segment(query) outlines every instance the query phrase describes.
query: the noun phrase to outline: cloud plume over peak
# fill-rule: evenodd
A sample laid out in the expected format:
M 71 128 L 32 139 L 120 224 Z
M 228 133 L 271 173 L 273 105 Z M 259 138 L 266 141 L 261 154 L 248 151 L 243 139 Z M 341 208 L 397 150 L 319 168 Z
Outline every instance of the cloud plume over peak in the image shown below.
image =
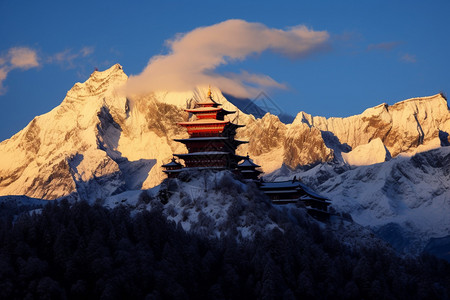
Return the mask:
M 222 74 L 215 71 L 219 66 L 243 60 L 250 55 L 269 51 L 292 58 L 301 58 L 323 49 L 326 45 L 330 35 L 325 31 L 313 31 L 304 26 L 296 26 L 285 30 L 270 28 L 260 23 L 250 23 L 243 20 L 228 20 L 211 26 L 197 28 L 190 32 L 180 35 L 167 42 L 170 50 L 167 55 L 160 55 L 152 57 L 143 72 L 136 76 L 131 76 L 127 84 L 126 89 L 128 94 L 142 94 L 154 91 L 168 90 L 173 91 L 183 91 L 190 90 L 199 85 L 213 85 L 230 94 L 241 97 L 252 97 L 263 88 L 284 88 L 286 87 L 268 76 L 259 74 L 251 74 L 247 72 Z

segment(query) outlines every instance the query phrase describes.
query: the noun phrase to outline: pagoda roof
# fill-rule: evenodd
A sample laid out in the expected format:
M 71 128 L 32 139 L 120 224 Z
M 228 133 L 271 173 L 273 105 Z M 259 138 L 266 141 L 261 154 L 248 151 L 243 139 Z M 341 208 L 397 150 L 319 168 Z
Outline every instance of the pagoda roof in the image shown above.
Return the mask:
M 181 142 L 188 142 L 193 141 L 191 142 L 200 141 L 214 141 L 229 140 L 229 137 L 196 137 L 196 138 L 178 139 L 174 139 L 174 141 Z M 244 141 L 238 140 L 233 139 L 232 141 L 242 144 L 243 143 L 248 143 L 248 141 Z
M 179 173 L 184 171 L 197 170 L 224 170 L 228 168 L 224 167 L 214 166 L 211 166 L 207 167 L 185 167 L 181 169 L 171 170 L 163 170 L 163 172 L 170 173 Z
M 209 105 L 213 104 L 214 105 L 220 106 L 223 105 L 219 103 L 212 99 L 212 97 L 209 97 L 205 100 L 207 101 L 201 101 L 196 103 L 199 105 Z
M 222 111 L 227 114 L 233 114 L 237 112 L 235 111 L 230 111 L 223 109 Z
M 329 202 L 329 199 L 319 194 L 307 186 L 303 184 L 300 183 L 300 184 L 303 189 L 310 197 L 315 197 L 313 198 L 324 200 L 328 200 Z
M 185 109 L 185 111 L 190 112 L 196 112 L 213 111 L 219 111 L 224 109 L 217 107 L 197 107 L 199 108 L 195 108 Z
M 302 183 L 298 181 L 282 181 L 278 182 L 262 182 L 260 186 L 261 189 L 266 193 L 270 190 L 275 190 L 280 189 L 284 190 L 293 189 L 301 189 L 309 196 L 317 199 L 324 200 L 329 200 L 329 199 L 319 194 L 307 186 Z
M 203 155 L 201 156 L 216 155 L 227 155 L 231 154 L 230 152 L 220 151 L 206 151 L 202 152 L 195 152 L 183 154 L 173 154 L 178 157 L 191 156 L 196 156 Z
M 243 127 L 245 127 L 245 125 L 241 125 L 233 123 L 230 124 L 233 125 L 238 128 Z
M 295 189 L 296 188 L 301 187 L 298 181 L 293 182 L 291 181 L 281 181 L 279 182 L 262 182 L 261 184 L 261 188 L 264 189 L 275 189 L 280 188 L 284 189 L 289 188 Z
M 228 114 L 235 113 L 235 111 L 229 111 L 222 108 L 216 107 L 199 107 L 195 108 L 185 109 L 186 112 L 190 112 L 194 113 L 197 112 L 222 111 Z
M 176 156 L 180 158 L 186 157 L 205 156 L 211 156 L 228 155 L 233 156 L 239 160 L 241 160 L 245 157 L 229 152 L 223 151 L 204 151 L 202 152 L 196 152 L 181 154 L 174 154 L 174 156 Z
M 330 205 L 332 203 L 329 199 L 322 197 L 321 198 L 311 195 L 307 194 L 300 197 L 299 196 L 299 200 L 304 201 L 306 201 L 311 202 L 309 201 L 320 203 L 324 203 L 328 205 Z
M 248 155 L 244 158 L 244 162 L 243 162 L 239 164 L 238 163 L 238 167 L 260 167 L 260 166 L 254 163 L 253 162 L 249 157 Z
M 183 165 L 181 163 L 177 162 L 176 162 L 175 158 L 172 158 L 171 162 L 168 163 L 161 166 L 162 167 L 183 167 Z
M 272 190 L 264 191 L 265 194 L 289 194 L 298 193 L 298 190 L 296 189 L 291 189 L 287 190 Z

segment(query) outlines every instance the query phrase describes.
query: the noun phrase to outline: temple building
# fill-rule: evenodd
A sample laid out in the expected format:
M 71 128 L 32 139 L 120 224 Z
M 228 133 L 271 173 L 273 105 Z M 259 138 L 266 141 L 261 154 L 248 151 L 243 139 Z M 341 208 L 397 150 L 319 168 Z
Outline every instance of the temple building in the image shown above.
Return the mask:
M 195 116 L 195 120 L 176 123 L 186 128 L 190 137 L 186 139 L 175 139 L 175 141 L 185 144 L 189 153 L 173 155 L 184 161 L 185 167 L 173 169 L 170 163 L 162 166 L 169 177 L 176 177 L 176 174 L 187 168 L 192 168 L 227 169 L 236 170 L 239 161 L 246 158 L 236 154 L 236 150 L 239 145 L 249 142 L 235 139 L 236 129 L 245 126 L 235 124 L 224 118 L 226 115 L 236 113 L 233 111 L 228 111 L 222 108 L 220 104 L 214 101 L 210 88 L 205 100 L 197 103 L 195 108 L 185 110 Z
M 318 219 L 324 219 L 328 218 L 328 207 L 331 203 L 330 200 L 320 195 L 295 178 L 291 181 L 269 182 L 261 182 L 260 189 L 271 199 L 273 204 L 284 204 L 300 202 L 303 202 L 309 214 Z
M 171 161 L 168 163 L 161 166 L 162 167 L 164 168 L 163 172 L 167 174 L 168 176 L 168 178 L 173 178 L 177 176 L 177 175 L 183 167 L 183 166 L 181 163 L 177 162 L 175 158 L 173 157 Z
M 175 139 L 175 141 L 182 143 L 186 146 L 188 153 L 182 154 L 175 154 L 170 163 L 162 165 L 168 178 L 175 178 L 182 170 L 197 169 L 230 170 L 241 175 L 244 180 L 256 182 L 260 189 L 271 199 L 273 204 L 284 204 L 302 202 L 313 217 L 326 219 L 328 215 L 329 200 L 319 195 L 297 180 L 281 182 L 266 182 L 260 181 L 259 176 L 262 172 L 258 170 L 260 166 L 254 163 L 249 156 L 241 156 L 236 154 L 236 150 L 239 145 L 249 142 L 235 139 L 236 129 L 245 126 L 234 124 L 223 117 L 236 112 L 223 109 L 213 98 L 209 88 L 206 100 L 196 103 L 196 107 L 184 110 L 194 115 L 194 120 L 176 123 L 186 128 L 189 135 L 187 139 Z M 184 166 L 176 161 L 175 157 L 184 161 Z
M 247 155 L 242 163 L 238 164 L 237 168 L 241 174 L 244 179 L 249 180 L 258 180 L 259 175 L 263 172 L 256 169 L 257 168 L 261 167 L 260 166 L 256 164 L 250 159 L 248 153 Z

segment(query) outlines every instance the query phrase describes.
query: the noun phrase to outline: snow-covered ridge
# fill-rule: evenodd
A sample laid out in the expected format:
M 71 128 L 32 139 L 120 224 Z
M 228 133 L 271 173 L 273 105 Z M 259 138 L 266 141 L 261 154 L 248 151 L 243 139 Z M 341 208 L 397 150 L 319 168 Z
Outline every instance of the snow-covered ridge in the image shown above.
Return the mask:
M 267 173 L 273 172 L 271 179 L 291 179 L 295 174 L 309 185 L 333 200 L 333 206 L 337 211 L 350 213 L 360 224 L 381 227 L 394 222 L 407 232 L 418 232 L 418 244 L 422 245 L 427 238 L 444 236 L 450 229 L 448 221 L 450 180 L 448 147 L 441 147 L 449 144 L 450 115 L 446 99 L 441 95 L 409 99 L 392 105 L 382 104 L 365 110 L 362 114 L 345 118 L 326 118 L 312 116 L 304 112 L 299 113 L 292 124 L 284 124 L 278 117 L 268 113 L 261 118 L 245 114 L 226 99 L 218 89 L 212 87 L 214 99 L 226 109 L 237 113 L 228 116 L 232 122 L 247 125 L 237 131 L 237 139 L 250 141 L 238 148 L 238 155 L 249 155 Z M 182 93 L 156 93 L 127 99 L 121 92 L 121 86 L 129 79 L 119 64 L 105 71 L 93 73 L 87 81 L 74 85 L 60 105 L 47 113 L 36 117 L 22 130 L 9 139 L 0 143 L 0 195 L 24 195 L 35 198 L 52 200 L 62 197 L 70 197 L 92 201 L 99 199 L 111 199 L 128 191 L 148 189 L 160 184 L 165 177 L 160 166 L 169 161 L 173 153 L 186 153 L 185 145 L 172 140 L 187 138 L 187 132 L 175 123 L 188 120 L 190 116 L 183 109 L 203 99 L 208 87 L 199 87 L 193 91 Z M 173 206 L 174 219 L 183 211 L 176 202 Z
M 292 124 L 284 124 L 274 116 L 269 115 L 251 122 L 238 133 L 240 139 L 250 139 L 250 145 L 239 148 L 248 152 L 254 157 L 255 162 L 262 166 L 263 170 L 268 174 L 284 164 L 292 168 L 300 166 L 306 166 L 329 161 L 334 161 L 357 165 L 381 162 L 398 155 L 409 155 L 440 147 L 441 143 L 447 144 L 449 140 L 443 142 L 440 138 L 450 131 L 450 115 L 446 99 L 440 93 L 433 96 L 409 99 L 390 106 L 384 103 L 367 109 L 362 114 L 343 118 L 328 118 L 310 115 L 304 112 L 299 112 Z M 261 143 L 269 133 L 273 137 L 270 142 Z M 375 140 L 381 141 L 376 147 L 366 146 Z M 271 157 L 270 164 L 266 163 L 267 157 Z M 357 158 L 344 160 L 344 156 Z M 350 153 L 358 148 L 356 152 Z
M 10 139 L 0 143 L 0 195 L 26 195 L 39 198 L 52 199 L 71 194 L 90 198 L 103 197 L 126 189 L 149 188 L 159 184 L 165 177 L 160 166 L 168 162 L 173 153 L 185 153 L 187 149 L 180 143 L 174 142 L 173 138 L 185 138 L 188 134 L 175 123 L 186 121 L 190 115 L 182 110 L 203 99 L 208 87 L 201 87 L 184 93 L 162 92 L 127 99 L 121 92 L 121 88 L 128 78 L 121 66 L 117 64 L 102 72 L 95 72 L 83 83 L 75 84 L 60 105 L 48 113 L 37 117 L 26 127 Z M 332 118 L 314 117 L 301 111 L 292 124 L 284 124 L 275 116 L 268 113 L 260 119 L 244 113 L 226 99 L 219 89 L 212 87 L 213 98 L 223 105 L 224 109 L 237 112 L 227 116 L 232 122 L 247 125 L 238 130 L 237 138 L 250 143 L 238 147 L 238 155 L 250 155 L 266 174 L 286 165 L 292 168 L 332 161 L 350 164 L 373 164 L 398 155 L 409 155 L 441 146 L 439 133 L 450 132 L 450 119 L 446 101 L 441 95 L 407 100 L 390 106 L 384 104 L 368 109 L 360 115 L 344 118 Z
M 391 106 L 398 106 L 409 102 L 420 101 L 425 101 L 439 99 L 444 99 L 447 103 L 447 99 L 441 94 L 438 94 L 429 96 L 421 97 L 415 97 L 403 100 L 404 101 L 400 101 L 393 105 Z
M 122 85 L 128 78 L 123 72 L 120 65 L 116 65 L 103 72 L 94 72 L 86 82 L 75 84 L 60 105 L 44 115 L 35 117 L 24 129 L 11 138 L 0 143 L 0 195 L 26 195 L 32 197 L 47 199 L 54 199 L 59 197 L 77 193 L 77 189 L 84 185 L 85 181 L 101 178 L 110 180 L 109 185 L 120 186 L 124 180 L 111 177 L 111 174 L 118 172 L 119 168 L 116 162 L 98 147 L 99 133 L 98 126 L 100 122 L 99 116 L 101 111 L 125 112 L 126 98 L 119 96 L 116 89 Z M 74 156 L 78 158 L 79 163 L 73 161 Z M 99 194 L 93 196 L 106 195 L 99 190 Z
M 440 130 L 450 132 L 450 115 L 446 99 L 440 93 L 434 96 L 409 99 L 390 106 L 386 104 L 382 104 L 366 110 L 361 114 L 345 118 L 334 118 L 314 117 L 303 112 L 299 113 L 294 122 L 295 123 L 302 122 L 324 131 L 332 132 L 339 140 L 340 144 L 346 144 L 353 148 L 367 143 L 376 138 L 380 138 L 391 154 L 395 156 L 403 152 L 411 151 L 420 145 L 433 144 L 439 144 L 439 139 L 438 134 Z
M 273 174 L 267 179 L 287 180 L 295 176 L 327 197 L 332 200 L 332 208 L 338 212 L 351 214 L 352 218 L 359 224 L 371 227 L 376 230 L 382 230 L 387 227 L 398 226 L 406 236 L 398 236 L 397 239 L 405 239 L 401 250 L 416 253 L 420 253 L 431 238 L 438 238 L 450 235 L 450 171 L 450 147 L 442 147 L 430 151 L 419 153 L 411 157 L 399 156 L 386 162 L 366 166 L 352 167 L 334 164 L 319 165 L 307 171 L 298 171 L 280 170 Z

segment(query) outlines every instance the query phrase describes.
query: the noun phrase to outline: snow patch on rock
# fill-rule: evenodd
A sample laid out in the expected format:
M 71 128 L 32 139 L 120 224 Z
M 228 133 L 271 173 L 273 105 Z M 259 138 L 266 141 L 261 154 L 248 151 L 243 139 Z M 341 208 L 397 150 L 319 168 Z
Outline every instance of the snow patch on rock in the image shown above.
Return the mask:
M 358 146 L 350 152 L 341 154 L 345 163 L 354 166 L 370 165 L 383 162 L 390 158 L 390 155 L 380 138 L 376 138 L 365 145 Z

